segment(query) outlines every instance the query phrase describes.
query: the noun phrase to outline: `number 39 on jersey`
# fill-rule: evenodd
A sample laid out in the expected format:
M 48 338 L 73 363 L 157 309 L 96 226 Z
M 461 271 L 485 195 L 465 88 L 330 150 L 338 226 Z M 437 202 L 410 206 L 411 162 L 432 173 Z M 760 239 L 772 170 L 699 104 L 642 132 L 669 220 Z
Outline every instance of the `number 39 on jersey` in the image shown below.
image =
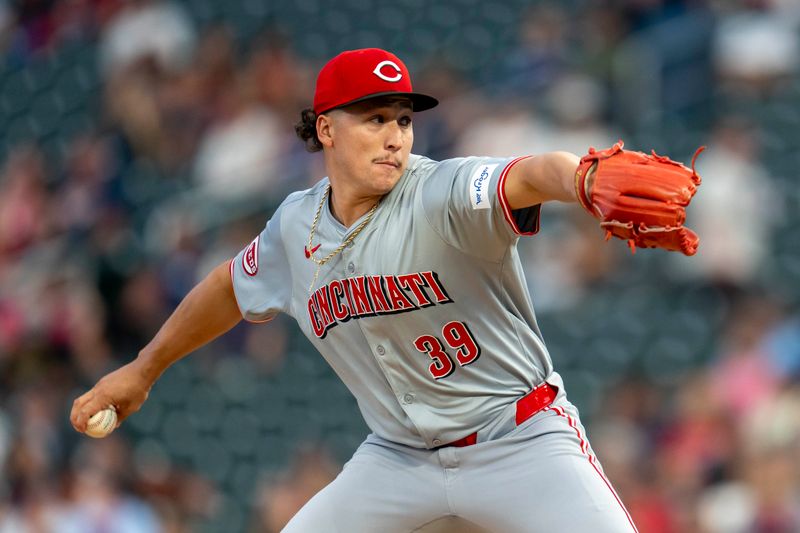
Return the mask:
M 450 321 L 442 327 L 441 336 L 449 347 L 454 351 L 457 362 L 462 367 L 473 363 L 479 358 L 481 350 L 466 324 L 458 321 Z M 419 336 L 413 343 L 417 350 L 428 355 L 432 360 L 429 369 L 431 376 L 436 380 L 444 378 L 452 374 L 456 367 L 452 358 L 446 351 L 442 343 L 438 337 L 428 334 Z

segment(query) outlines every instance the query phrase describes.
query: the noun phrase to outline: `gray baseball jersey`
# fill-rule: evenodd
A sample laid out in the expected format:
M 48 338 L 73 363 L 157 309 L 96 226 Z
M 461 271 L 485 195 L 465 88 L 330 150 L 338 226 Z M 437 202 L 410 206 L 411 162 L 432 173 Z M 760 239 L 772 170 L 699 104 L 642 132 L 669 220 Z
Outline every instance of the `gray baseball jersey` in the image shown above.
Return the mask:
M 310 289 L 316 268 L 306 250 L 313 221 L 328 184 L 327 178 L 309 190 L 291 194 L 271 218 L 263 232 L 230 263 L 234 289 L 243 316 L 250 321 L 265 321 L 282 311 L 290 314 L 356 397 L 362 413 L 372 432 L 335 480 L 308 502 L 286 526 L 284 533 L 323 531 L 340 533 L 424 531 L 443 516 L 459 516 L 490 532 L 569 531 L 624 532 L 637 530 L 591 449 L 575 408 L 568 402 L 539 332 L 516 248 L 517 236 L 537 232 L 539 207 L 511 211 L 502 192 L 509 169 L 519 160 L 471 158 L 436 161 L 412 155 L 405 173 L 352 243 L 325 265 Z M 311 247 L 320 258 L 337 249 L 366 217 L 345 229 L 323 204 Z M 515 418 L 517 401 L 545 380 L 559 390 L 554 402 L 519 424 Z M 476 437 L 466 448 L 443 445 L 468 438 Z
M 407 169 L 393 190 L 382 200 L 372 219 L 347 248 L 321 267 L 318 280 L 309 290 L 317 265 L 307 257 L 306 247 L 313 220 L 329 181 L 324 179 L 310 189 L 291 194 L 278 208 L 262 233 L 230 262 L 233 285 L 241 313 L 248 321 L 267 321 L 281 311 L 291 315 L 356 398 L 366 423 L 377 436 L 392 442 L 419 448 L 434 448 L 474 433 L 486 434 L 513 415 L 514 402 L 546 379 L 563 393 L 563 383 L 553 368 L 535 317 L 516 246 L 518 236 L 538 231 L 539 206 L 511 211 L 501 190 L 509 169 L 519 160 L 474 157 L 435 161 L 412 154 Z M 345 229 L 323 205 L 312 246 L 318 258 L 337 248 L 362 220 Z

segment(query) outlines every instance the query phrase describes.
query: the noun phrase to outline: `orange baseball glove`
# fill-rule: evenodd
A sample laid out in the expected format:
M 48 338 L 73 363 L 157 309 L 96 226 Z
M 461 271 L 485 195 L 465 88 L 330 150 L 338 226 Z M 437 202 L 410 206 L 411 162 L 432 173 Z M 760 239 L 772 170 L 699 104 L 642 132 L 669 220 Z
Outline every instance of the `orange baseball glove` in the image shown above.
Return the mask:
M 582 158 L 577 170 L 575 182 L 577 196 L 582 206 L 590 213 L 601 221 L 600 225 L 606 232 L 606 240 L 613 236 L 626 240 L 634 253 L 636 248 L 661 248 L 692 255 L 696 252 L 699 242 L 698 236 L 683 225 L 686 217 L 685 209 L 702 181 L 694 169 L 695 160 L 704 147 L 699 148 L 693 156 L 691 169 L 664 156 L 659 156 L 653 151 L 651 155 L 640 152 L 623 150 L 623 142 L 619 141 L 611 148 L 600 151 L 590 148 L 589 153 Z M 587 183 L 594 180 L 587 194 Z

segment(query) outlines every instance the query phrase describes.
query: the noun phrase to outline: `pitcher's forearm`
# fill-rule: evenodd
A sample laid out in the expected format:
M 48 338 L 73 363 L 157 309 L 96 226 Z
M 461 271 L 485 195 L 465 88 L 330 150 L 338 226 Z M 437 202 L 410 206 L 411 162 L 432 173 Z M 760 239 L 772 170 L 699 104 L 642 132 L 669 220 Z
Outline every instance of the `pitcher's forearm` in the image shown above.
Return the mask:
M 537 183 L 550 201 L 571 202 L 577 202 L 574 183 L 576 170 L 580 161 L 577 155 L 567 152 L 548 152 L 542 160 L 542 169 L 539 173 L 540 177 Z
M 239 322 L 242 318 L 236 302 L 229 272 L 229 263 L 226 261 L 214 269 L 206 278 L 193 288 L 163 325 L 153 339 L 140 351 L 137 360 L 145 377 L 153 382 L 174 362 L 229 330 Z
M 522 160 L 510 170 L 505 187 L 505 193 L 511 208 L 516 209 L 527 207 L 548 201 L 577 202 L 574 183 L 575 175 L 580 159 L 577 155 L 567 152 L 550 152 Z

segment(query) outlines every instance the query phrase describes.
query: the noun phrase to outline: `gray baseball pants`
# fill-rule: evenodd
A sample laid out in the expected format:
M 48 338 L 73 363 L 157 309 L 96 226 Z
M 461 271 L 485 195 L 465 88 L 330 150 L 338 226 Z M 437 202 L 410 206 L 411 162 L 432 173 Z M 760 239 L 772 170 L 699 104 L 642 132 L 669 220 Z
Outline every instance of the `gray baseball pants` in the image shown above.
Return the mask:
M 628 533 L 637 531 L 627 511 L 606 477 L 586 438 L 586 434 L 574 405 L 560 397 L 553 404 L 501 437 L 461 448 L 445 447 L 434 450 L 418 449 L 394 443 L 371 434 L 361 445 L 336 479 L 308 502 L 284 529 L 285 533 L 333 532 L 346 533 L 404 533 L 418 531 L 446 516 L 458 516 L 492 533 Z

